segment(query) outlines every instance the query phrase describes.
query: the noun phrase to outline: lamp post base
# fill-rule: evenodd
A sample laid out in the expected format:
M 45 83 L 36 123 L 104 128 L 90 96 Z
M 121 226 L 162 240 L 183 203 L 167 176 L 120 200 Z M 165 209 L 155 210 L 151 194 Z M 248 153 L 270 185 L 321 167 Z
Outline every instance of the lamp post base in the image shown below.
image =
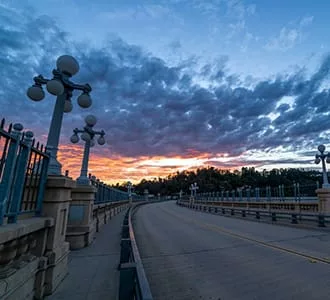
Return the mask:
M 77 185 L 91 185 L 90 179 L 87 177 L 85 177 L 81 176 L 77 178 Z
M 57 159 L 51 156 L 50 159 L 48 167 L 47 175 L 54 175 L 61 176 L 62 174 L 62 166 L 57 160 Z

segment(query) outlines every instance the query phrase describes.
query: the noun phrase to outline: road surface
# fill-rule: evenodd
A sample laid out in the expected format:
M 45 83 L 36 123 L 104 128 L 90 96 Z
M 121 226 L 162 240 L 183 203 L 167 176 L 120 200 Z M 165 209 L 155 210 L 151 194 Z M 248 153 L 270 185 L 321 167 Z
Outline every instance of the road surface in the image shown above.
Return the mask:
M 139 249 L 154 300 L 173 299 L 177 300 L 212 299 L 220 300 L 294 299 L 319 300 L 330 299 L 330 233 L 254 222 L 204 213 L 177 206 L 174 201 L 145 205 L 139 208 L 133 218 L 133 224 Z

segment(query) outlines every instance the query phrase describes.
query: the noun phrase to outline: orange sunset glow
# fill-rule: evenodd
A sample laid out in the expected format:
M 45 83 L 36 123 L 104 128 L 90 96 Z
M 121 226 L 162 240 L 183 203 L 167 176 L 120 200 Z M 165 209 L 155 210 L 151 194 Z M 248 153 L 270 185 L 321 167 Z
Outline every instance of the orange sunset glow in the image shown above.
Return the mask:
M 93 153 L 95 148 L 91 148 L 89 163 L 89 172 L 104 182 L 111 184 L 121 183 L 129 181 L 133 183 L 137 183 L 144 179 L 151 180 L 160 177 L 165 177 L 172 174 L 186 170 L 194 171 L 198 168 L 212 166 L 230 170 L 239 169 L 243 166 L 254 166 L 257 164 L 253 161 L 249 162 L 243 157 L 232 158 L 225 154 L 213 156 L 207 153 L 197 153 L 190 150 L 190 154 L 184 157 L 176 156 L 167 157 L 163 156 L 155 156 L 149 157 L 145 156 L 137 157 L 126 157 L 112 154 L 106 149 L 102 149 L 102 153 L 99 154 Z M 63 166 L 63 172 L 69 169 L 69 176 L 75 178 L 79 177 L 83 153 L 83 145 L 66 144 L 60 146 L 58 157 Z M 243 165 L 241 159 L 245 159 Z
M 152 179 L 158 177 L 165 177 L 178 171 L 182 171 L 186 169 L 195 169 L 202 166 L 208 159 L 208 154 L 199 154 L 198 156 L 190 157 L 178 157 L 180 156 L 166 157 L 157 156 L 151 157 L 124 157 L 111 155 L 107 156 L 105 150 L 102 155 L 93 153 L 93 147 L 91 150 L 89 162 L 89 172 L 101 180 L 109 184 L 121 183 L 123 182 L 130 181 L 133 183 L 137 183 L 143 179 Z M 61 145 L 58 155 L 59 160 L 63 166 L 63 171 L 69 170 L 69 176 L 75 178 L 79 176 L 80 172 L 81 164 L 83 153 L 83 147 L 80 145 Z

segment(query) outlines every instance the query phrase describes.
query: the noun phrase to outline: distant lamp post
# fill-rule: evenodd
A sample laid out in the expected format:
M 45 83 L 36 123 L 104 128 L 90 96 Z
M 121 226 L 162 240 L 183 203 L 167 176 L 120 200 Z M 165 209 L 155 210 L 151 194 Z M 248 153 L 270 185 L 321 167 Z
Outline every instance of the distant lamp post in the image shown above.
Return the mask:
M 131 205 L 132 201 L 132 183 L 129 181 L 128 180 L 127 186 L 126 186 L 128 190 L 129 202 Z
M 27 91 L 27 96 L 34 101 L 40 101 L 46 96 L 41 85 L 46 85 L 47 91 L 51 94 L 57 96 L 50 127 L 47 142 L 47 148 L 50 153 L 50 160 L 48 170 L 48 175 L 61 175 L 61 165 L 57 159 L 57 154 L 63 117 L 63 112 L 67 113 L 72 111 L 72 104 L 71 99 L 73 90 L 79 90 L 83 92 L 78 98 L 78 104 L 83 108 L 91 107 L 92 101 L 89 95 L 92 89 L 89 84 L 82 85 L 76 84 L 70 81 L 70 78 L 79 71 L 79 65 L 74 57 L 67 55 L 63 55 L 58 58 L 56 62 L 56 69 L 52 70 L 53 75 L 53 79 L 45 79 L 41 74 L 33 78 L 35 83 Z
M 323 183 L 322 188 L 330 188 L 330 183 L 329 185 L 328 179 L 326 167 L 326 163 L 330 163 L 330 153 L 325 153 L 325 151 L 326 147 L 323 145 L 319 145 L 318 148 L 318 152 L 319 150 L 320 154 L 317 153 L 315 156 L 315 163 L 318 164 L 321 162 L 322 162 L 323 181 Z
M 191 197 L 194 198 L 197 196 L 197 191 L 199 188 L 197 185 L 196 181 L 195 183 L 191 184 L 190 188 L 191 192 Z
M 105 133 L 103 130 L 99 131 L 94 131 L 93 128 L 97 121 L 96 117 L 92 115 L 88 115 L 85 119 L 86 125 L 82 130 L 77 128 L 73 130 L 74 134 L 72 135 L 70 139 L 72 143 L 79 143 L 79 138 L 78 134 L 81 133 L 81 138 L 85 143 L 84 152 L 80 176 L 77 179 L 77 184 L 82 185 L 89 185 L 90 181 L 87 175 L 88 171 L 88 167 L 90 148 L 95 145 L 94 138 L 96 135 L 100 135 L 97 141 L 99 145 L 105 145 L 105 139 L 104 137 Z

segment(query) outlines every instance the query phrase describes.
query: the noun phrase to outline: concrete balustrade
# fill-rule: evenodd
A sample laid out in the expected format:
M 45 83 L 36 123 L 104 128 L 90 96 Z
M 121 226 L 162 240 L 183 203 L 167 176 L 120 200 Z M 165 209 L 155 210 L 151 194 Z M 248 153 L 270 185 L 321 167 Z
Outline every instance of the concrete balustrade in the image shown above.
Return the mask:
M 269 211 L 270 210 L 274 210 L 286 212 L 301 212 L 299 211 L 306 212 L 317 213 L 319 210 L 320 201 L 315 200 L 311 200 L 303 198 L 301 201 L 295 201 L 295 200 L 284 202 L 274 200 L 268 201 L 265 199 L 260 199 L 260 201 L 256 201 L 252 200 L 248 201 L 244 199 L 241 201 L 215 201 L 211 200 L 207 201 L 203 200 L 194 200 L 194 203 L 189 200 L 187 201 L 190 205 L 195 204 L 202 204 L 215 206 L 219 206 L 227 208 L 244 208 L 248 210 L 251 209 L 255 210 L 256 209 L 265 210 Z M 329 195 L 329 201 L 330 199 L 330 193 Z
M 319 212 L 322 213 L 329 214 L 330 212 L 330 189 L 326 188 L 320 188 L 322 189 L 317 189 L 316 192 L 319 199 L 318 208 Z
M 69 245 L 65 240 L 66 228 L 68 216 L 69 204 L 71 200 L 71 189 L 75 186 L 75 182 L 68 178 L 60 176 L 56 177 L 50 176 L 47 181 L 41 217 L 27 218 L 19 218 L 17 223 L 4 225 L 0 227 L 0 299 L 43 299 L 45 295 L 48 295 L 52 293 L 68 272 L 67 265 L 67 259 L 69 251 Z
M 0 227 L 0 299 L 33 299 L 33 296 L 40 300 L 43 293 L 43 288 L 45 280 L 43 269 L 47 267 L 47 258 L 45 257 L 46 247 L 46 243 L 49 229 L 54 228 L 54 223 L 52 218 L 34 218 L 19 221 L 15 224 L 6 225 Z M 41 282 L 35 289 L 35 281 Z
M 129 207 L 129 200 L 125 201 L 110 202 L 99 204 L 94 204 L 97 189 L 93 186 L 77 186 L 75 181 L 68 177 L 60 176 L 48 176 L 43 202 L 41 216 L 32 218 L 30 214 L 19 216 L 17 223 L 11 224 L 4 223 L 0 228 L 0 299 L 14 300 L 19 299 L 42 299 L 54 291 L 68 273 L 68 256 L 70 249 L 79 249 L 90 245 L 94 239 L 95 233 L 114 216 L 124 209 Z
M 120 211 L 128 206 L 129 201 L 109 202 L 98 204 L 94 203 L 97 190 L 96 186 L 78 185 L 72 191 L 72 199 L 69 210 L 69 217 L 66 236 L 66 241 L 69 242 L 71 251 L 83 248 L 91 244 L 95 236 L 95 233 L 99 231 L 104 224 L 107 224 L 108 220 L 110 219 Z
M 103 225 L 107 223 L 109 219 L 121 212 L 123 209 L 127 209 L 129 206 L 129 200 L 125 201 L 111 202 L 99 204 L 94 204 L 93 211 L 93 222 L 96 233 L 100 230 Z
M 280 201 L 276 199 L 260 197 L 257 202 L 255 199 L 241 198 L 239 200 L 235 199 L 220 199 L 217 197 L 199 197 L 198 200 L 190 198 L 182 199 L 176 202 L 177 204 L 194 209 L 218 214 L 220 210 L 222 214 L 226 214 L 226 211 L 231 213 L 229 214 L 233 216 L 237 214 L 244 218 L 248 215 L 255 215 L 256 219 L 260 219 L 261 215 L 270 216 L 272 221 L 276 222 L 277 218 L 290 219 L 292 224 L 297 224 L 303 221 L 308 223 L 315 221 L 319 227 L 325 227 L 330 218 L 330 188 L 322 188 L 316 190 L 317 198 L 306 197 L 294 198 L 291 199 L 287 197 L 285 201 Z

